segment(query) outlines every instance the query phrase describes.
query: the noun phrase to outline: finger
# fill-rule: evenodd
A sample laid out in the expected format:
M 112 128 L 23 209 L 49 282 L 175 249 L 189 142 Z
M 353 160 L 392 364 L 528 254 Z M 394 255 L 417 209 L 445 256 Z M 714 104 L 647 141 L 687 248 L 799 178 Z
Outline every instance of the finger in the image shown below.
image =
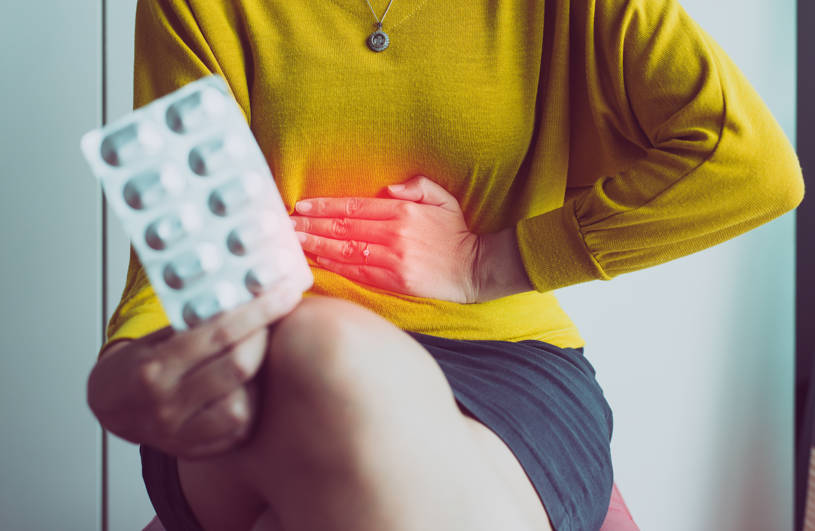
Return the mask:
M 223 350 L 254 332 L 273 323 L 293 310 L 302 297 L 302 293 L 289 287 L 288 282 L 284 280 L 259 296 L 192 329 L 176 334 L 166 341 L 157 345 L 155 356 L 163 362 L 165 369 L 174 374 L 167 374 L 164 379 L 172 386 L 180 374 L 192 369 L 195 364 Z
M 393 240 L 395 236 L 394 232 L 388 228 L 391 222 L 380 220 L 372 220 L 341 218 L 322 218 L 299 216 L 291 216 L 295 231 L 308 233 L 340 240 L 357 240 L 380 243 L 385 243 Z
M 392 219 L 396 217 L 394 209 L 395 200 L 384 198 L 369 198 L 346 197 L 342 198 L 316 198 L 300 201 L 295 204 L 295 209 L 298 214 L 317 217 L 342 217 L 368 219 L 375 220 Z
M 402 184 L 392 185 L 387 187 L 388 191 L 393 197 L 441 207 L 450 210 L 457 211 L 461 209 L 456 198 L 442 187 L 430 179 L 424 176 L 417 176 Z
M 189 458 L 194 457 L 202 457 L 225 451 L 242 439 L 251 427 L 253 406 L 250 395 L 246 389 L 241 387 L 214 402 L 188 420 L 179 430 L 173 441 L 173 445 L 179 448 L 179 453 Z
M 177 411 L 181 424 L 214 401 L 241 387 L 255 376 L 265 358 L 268 333 L 266 327 L 253 333 L 243 340 L 226 349 L 223 353 L 202 363 L 183 376 L 176 387 L 172 402 Z
M 391 249 L 382 245 L 354 240 L 337 240 L 300 232 L 296 232 L 297 236 L 302 245 L 303 250 L 316 256 L 325 258 L 349 264 L 364 264 L 381 267 L 395 267 L 399 261 Z
M 349 264 L 322 257 L 317 257 L 316 261 L 320 267 L 338 274 L 349 279 L 383 289 L 393 291 L 404 292 L 403 284 L 395 273 L 390 269 L 368 265 L 363 265 Z

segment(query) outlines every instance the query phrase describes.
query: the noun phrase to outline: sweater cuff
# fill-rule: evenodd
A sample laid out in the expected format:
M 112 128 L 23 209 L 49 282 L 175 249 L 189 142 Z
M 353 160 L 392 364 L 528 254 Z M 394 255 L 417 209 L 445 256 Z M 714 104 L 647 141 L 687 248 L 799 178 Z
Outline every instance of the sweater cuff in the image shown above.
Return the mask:
M 574 204 L 568 201 L 564 206 L 538 216 L 521 220 L 516 226 L 516 235 L 523 265 L 532 284 L 538 292 L 544 292 L 595 279 L 611 279 L 600 266 L 587 248 L 574 213 Z

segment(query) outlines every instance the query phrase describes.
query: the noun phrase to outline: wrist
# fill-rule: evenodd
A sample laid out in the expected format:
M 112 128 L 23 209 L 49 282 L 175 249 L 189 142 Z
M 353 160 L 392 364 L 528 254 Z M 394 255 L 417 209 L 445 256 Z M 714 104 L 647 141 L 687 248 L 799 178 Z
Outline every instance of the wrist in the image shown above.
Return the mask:
M 513 227 L 497 232 L 478 236 L 475 271 L 477 291 L 476 302 L 484 302 L 519 293 L 534 290 L 524 267 L 518 245 L 515 231 Z

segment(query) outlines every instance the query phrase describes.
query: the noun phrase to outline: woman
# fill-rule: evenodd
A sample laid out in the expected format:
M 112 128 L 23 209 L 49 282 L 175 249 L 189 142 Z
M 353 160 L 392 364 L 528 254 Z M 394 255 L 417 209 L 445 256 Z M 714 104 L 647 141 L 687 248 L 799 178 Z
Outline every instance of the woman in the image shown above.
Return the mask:
M 582 350 L 583 340 L 550 291 L 579 282 L 604 279 L 676 258 L 731 238 L 796 207 L 804 189 L 796 155 L 767 109 L 729 58 L 672 0 L 433 2 L 420 0 L 301 2 L 142 0 L 137 11 L 134 105 L 138 107 L 210 72 L 224 75 L 263 149 L 315 274 L 315 286 L 305 299 L 282 286 L 189 332 L 173 334 L 135 255 L 100 359 L 89 378 L 89 403 L 105 428 L 142 446 L 145 481 L 158 514 L 168 529 L 248 529 L 264 513 L 285 530 L 544 529 L 597 529 L 606 513 L 613 478 L 610 461 L 611 413 Z

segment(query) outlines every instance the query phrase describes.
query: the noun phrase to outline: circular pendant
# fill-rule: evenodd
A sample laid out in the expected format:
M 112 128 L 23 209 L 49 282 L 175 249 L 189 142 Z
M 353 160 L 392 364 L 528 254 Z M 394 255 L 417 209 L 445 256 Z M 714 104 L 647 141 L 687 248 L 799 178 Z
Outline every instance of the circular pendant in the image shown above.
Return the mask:
M 390 40 L 387 34 L 380 30 L 378 30 L 369 35 L 367 40 L 367 44 L 370 49 L 375 52 L 379 52 L 383 51 L 388 48 Z

